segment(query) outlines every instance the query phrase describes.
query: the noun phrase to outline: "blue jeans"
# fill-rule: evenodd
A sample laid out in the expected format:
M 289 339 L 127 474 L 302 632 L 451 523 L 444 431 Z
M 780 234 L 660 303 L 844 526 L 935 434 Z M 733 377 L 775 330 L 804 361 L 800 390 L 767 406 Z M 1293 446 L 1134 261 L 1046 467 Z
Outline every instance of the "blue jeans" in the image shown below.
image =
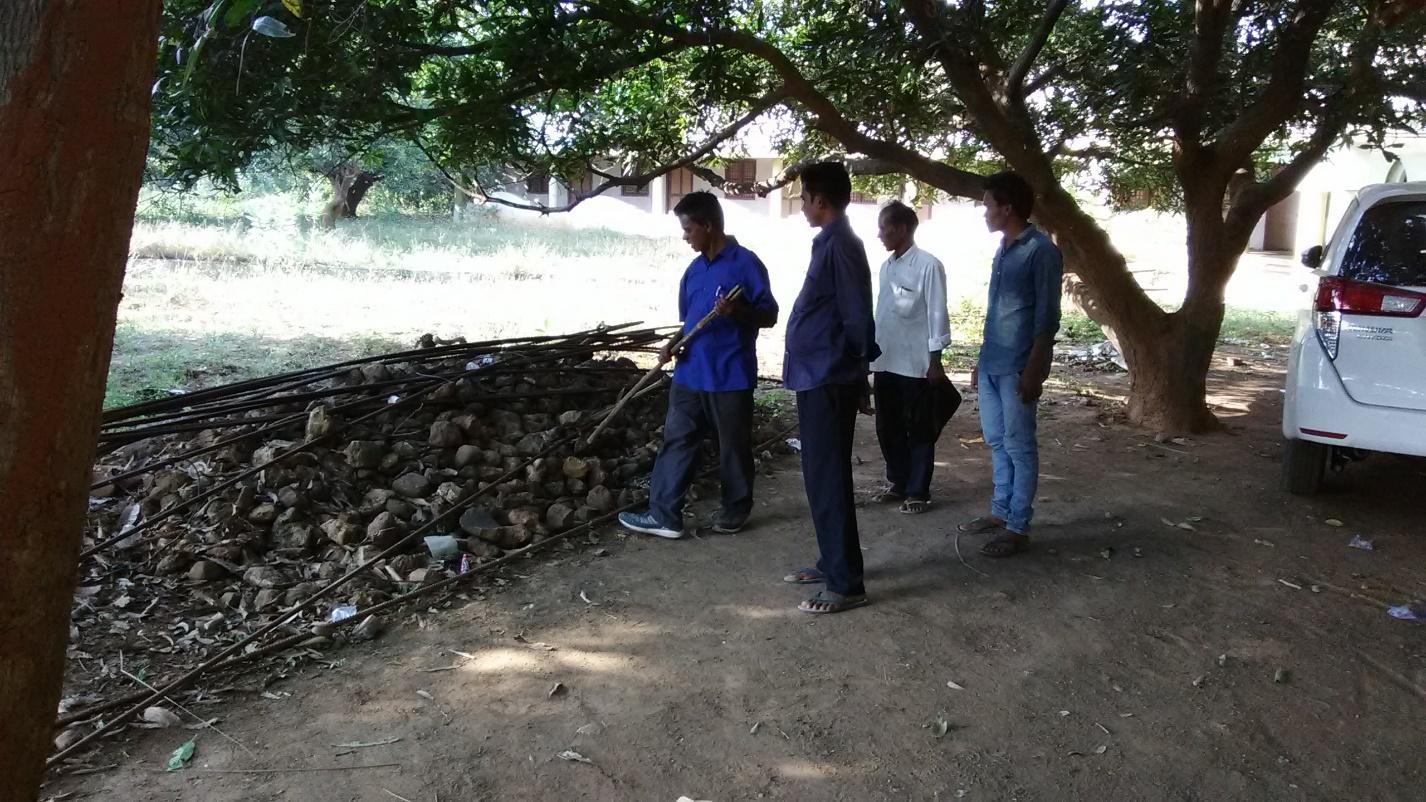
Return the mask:
M 1019 374 L 991 375 L 981 374 L 978 379 L 980 416 L 984 438 L 991 451 L 994 489 L 991 514 L 1006 521 L 1005 529 L 1018 534 L 1027 534 L 1033 512 L 1032 507 L 1037 488 L 1039 464 L 1036 437 L 1036 404 L 1023 402 L 1018 393 Z

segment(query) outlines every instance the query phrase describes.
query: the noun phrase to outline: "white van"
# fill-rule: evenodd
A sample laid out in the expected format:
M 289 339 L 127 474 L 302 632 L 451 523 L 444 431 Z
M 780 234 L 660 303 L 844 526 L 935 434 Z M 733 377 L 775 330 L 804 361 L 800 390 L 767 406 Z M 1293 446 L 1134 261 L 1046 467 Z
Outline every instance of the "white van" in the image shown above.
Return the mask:
M 1300 315 L 1289 360 L 1283 415 L 1285 489 L 1298 495 L 1318 492 L 1328 469 L 1337 470 L 1370 451 L 1426 456 L 1426 304 L 1426 182 L 1371 185 L 1361 190 L 1343 217 L 1326 248 L 1316 245 L 1302 254 L 1302 262 L 1319 276 L 1313 306 Z

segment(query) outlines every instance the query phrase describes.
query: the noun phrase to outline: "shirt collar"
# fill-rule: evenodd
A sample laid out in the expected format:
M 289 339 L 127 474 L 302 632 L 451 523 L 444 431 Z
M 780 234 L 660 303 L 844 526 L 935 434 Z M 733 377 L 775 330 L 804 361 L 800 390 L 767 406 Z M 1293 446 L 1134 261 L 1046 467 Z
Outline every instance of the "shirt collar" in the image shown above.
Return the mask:
M 722 259 L 733 256 L 735 249 L 740 247 L 738 242 L 735 237 L 729 235 L 725 237 L 725 243 L 723 248 L 715 254 L 711 260 L 701 253 L 697 259 L 702 265 L 707 266 Z
M 833 236 L 841 233 L 850 231 L 850 222 L 844 213 L 833 221 L 823 226 L 814 239 L 814 243 L 821 244 L 825 242 Z
M 908 260 L 920 251 L 919 247 L 914 243 L 898 258 L 893 252 L 890 256 L 890 261 L 896 263 L 900 263 Z
M 1008 243 L 1003 244 L 1003 249 L 1007 250 L 1017 244 L 1028 239 L 1039 231 L 1033 224 L 1027 224 L 1026 228 L 1012 240 Z

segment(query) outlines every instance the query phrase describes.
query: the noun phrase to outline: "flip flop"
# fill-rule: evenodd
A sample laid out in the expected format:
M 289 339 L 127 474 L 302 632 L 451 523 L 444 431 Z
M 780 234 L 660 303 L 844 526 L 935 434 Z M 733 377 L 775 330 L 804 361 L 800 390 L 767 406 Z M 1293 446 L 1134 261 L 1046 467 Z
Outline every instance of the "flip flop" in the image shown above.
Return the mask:
M 871 497 L 871 502 L 879 504 L 890 504 L 904 501 L 906 497 L 902 494 L 889 489 L 885 489 L 875 494 Z
M 792 584 L 819 584 L 825 582 L 825 575 L 815 568 L 801 568 L 783 577 L 783 581 Z
M 980 550 L 983 555 L 994 558 L 1007 558 L 1028 550 L 1030 546 L 1030 538 L 1026 535 L 1007 531 L 985 543 Z
M 957 526 L 958 531 L 968 534 L 981 534 L 998 530 L 1004 526 L 1003 522 L 997 522 L 991 518 L 987 517 L 978 517 Z
M 930 504 L 929 500 L 912 498 L 905 500 L 899 508 L 899 513 L 904 514 L 913 515 L 925 513 L 929 508 Z
M 830 614 L 842 612 L 869 604 L 869 600 L 865 594 L 845 595 L 823 590 L 799 604 L 798 609 L 803 612 L 811 614 Z

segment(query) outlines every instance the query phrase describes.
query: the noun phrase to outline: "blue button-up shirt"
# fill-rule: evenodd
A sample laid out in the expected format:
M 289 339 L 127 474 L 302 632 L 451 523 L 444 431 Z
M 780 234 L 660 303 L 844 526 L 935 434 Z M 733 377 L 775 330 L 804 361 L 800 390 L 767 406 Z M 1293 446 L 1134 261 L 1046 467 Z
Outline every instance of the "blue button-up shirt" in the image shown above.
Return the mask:
M 738 285 L 742 286 L 742 299 L 757 310 L 777 316 L 778 306 L 771 292 L 768 271 L 756 255 L 729 237 L 724 247 L 710 260 L 701 254 L 692 261 L 681 279 L 679 294 L 679 315 L 686 332 L 690 331 L 712 310 L 719 295 L 725 295 Z M 756 386 L 757 365 L 756 348 L 757 328 L 721 316 L 715 318 L 689 341 L 682 357 L 675 366 L 674 381 L 692 390 L 714 392 L 750 390 Z
M 1061 252 L 1043 232 L 1031 225 L 1011 242 L 1002 242 L 993 259 L 983 340 L 979 361 L 979 370 L 986 375 L 1013 375 L 1024 370 L 1035 339 L 1043 335 L 1053 335 L 1060 326 L 1061 282 L 1063 273 Z
M 795 391 L 811 390 L 824 385 L 865 382 L 869 362 L 881 355 L 875 339 L 870 270 L 862 242 L 853 232 L 846 218 L 842 217 L 823 227 L 813 241 L 811 262 L 801 291 L 792 309 L 787 325 L 783 376 L 785 387 Z

